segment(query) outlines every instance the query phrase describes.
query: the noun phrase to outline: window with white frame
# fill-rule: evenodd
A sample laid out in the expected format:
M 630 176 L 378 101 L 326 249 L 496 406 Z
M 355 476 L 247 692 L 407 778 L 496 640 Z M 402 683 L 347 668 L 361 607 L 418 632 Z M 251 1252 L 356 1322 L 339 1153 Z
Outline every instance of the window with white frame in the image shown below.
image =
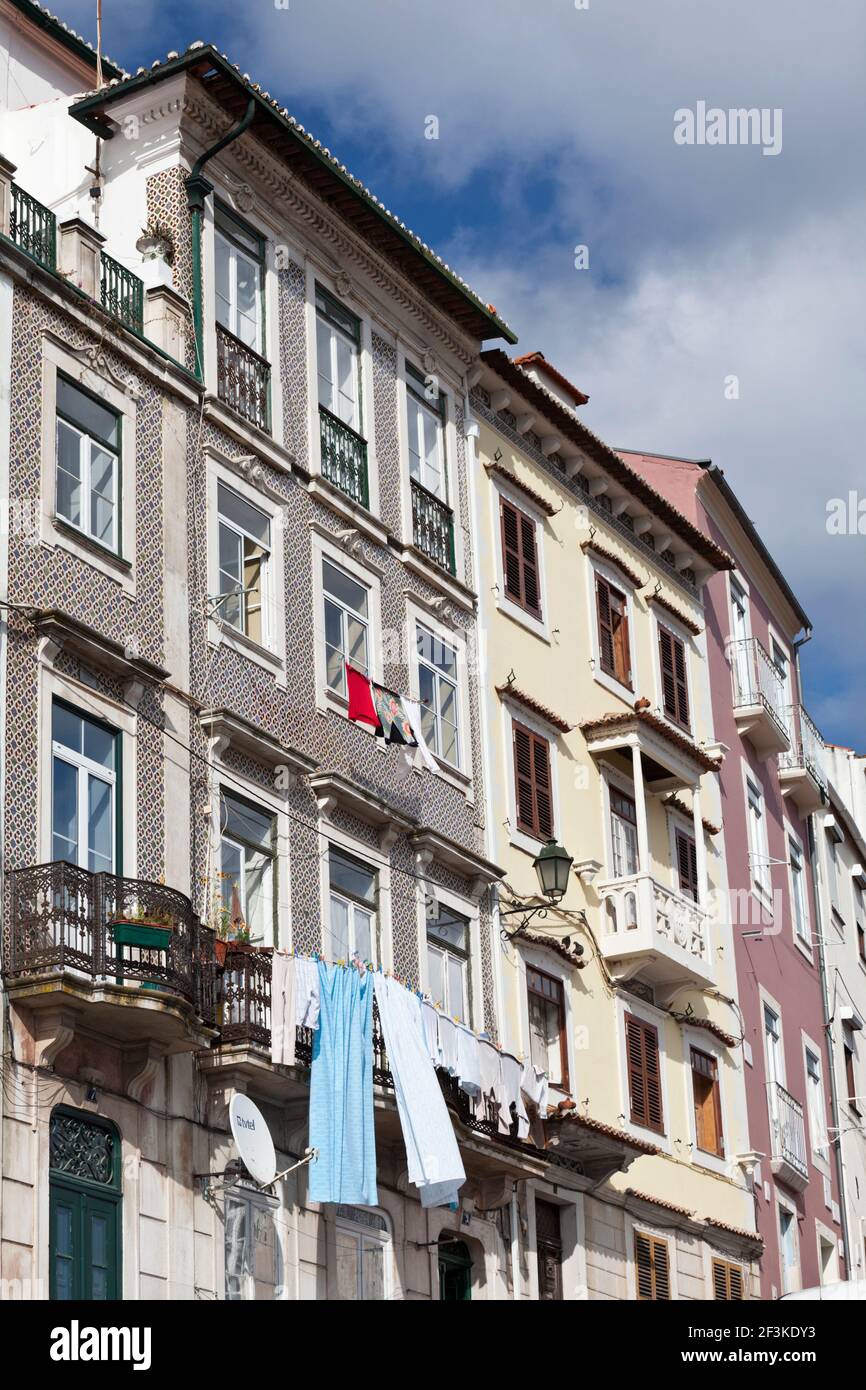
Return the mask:
M 832 906 L 839 913 L 839 881 L 836 840 L 834 832 L 826 831 L 828 887 Z
M 356 953 L 362 961 L 375 963 L 377 957 L 376 922 L 378 879 L 376 871 L 331 843 L 328 852 L 329 891 L 329 914 L 332 954 L 335 959 L 350 960 Z
M 227 1301 L 281 1299 L 286 1297 L 284 1256 L 277 1220 L 278 1207 L 275 1201 L 262 1194 L 249 1193 L 236 1189 L 225 1194 L 225 1297 Z
M 527 964 L 526 973 L 530 1042 L 530 1057 L 535 1066 L 546 1073 L 551 1083 L 565 1090 L 569 1089 L 565 995 L 563 981 Z
M 222 205 L 217 204 L 215 210 L 215 288 L 216 322 L 257 353 L 263 351 L 263 293 L 264 247 L 263 239 Z
M 256 807 L 235 793 L 223 788 L 220 797 L 220 857 L 221 891 L 223 920 L 230 934 L 238 935 L 238 927 L 247 927 L 251 941 L 271 945 L 273 941 L 275 840 L 274 815 Z
M 471 939 L 471 927 L 469 919 L 440 902 L 435 916 L 427 916 L 427 958 L 428 990 L 432 998 L 447 1015 L 463 1022 L 469 1022 L 469 982 Z
M 328 688 L 342 695 L 347 694 L 346 662 L 365 674 L 369 674 L 369 590 L 338 565 L 322 557 L 322 580 L 324 615 L 326 681 Z
M 805 876 L 805 867 L 803 851 L 798 842 L 789 835 L 788 840 L 794 926 L 797 939 L 806 946 L 810 947 L 810 935 Z
M 391 1237 L 386 1219 L 375 1211 L 340 1204 L 336 1210 L 336 1298 L 341 1301 L 385 1301 L 389 1295 L 389 1264 L 391 1256 Z
M 820 1057 L 807 1046 L 805 1052 L 805 1059 L 807 1090 L 807 1103 L 812 1150 L 823 1159 L 827 1159 L 828 1145 L 824 1091 Z
M 362 429 L 360 375 L 360 321 L 323 288 L 316 285 L 316 319 L 318 398 L 318 404 L 359 434 Z
M 639 858 L 636 805 L 633 797 L 622 791 L 615 784 L 611 783 L 609 789 L 611 841 L 613 861 L 613 878 L 631 877 L 639 872 Z
M 448 495 L 444 440 L 445 398 L 432 378 L 425 379 L 408 361 L 406 367 L 406 389 L 410 477 L 442 501 L 448 503 Z
M 431 751 L 456 768 L 460 766 L 460 735 L 458 669 L 458 653 L 454 648 L 421 624 L 416 624 L 416 643 L 422 731 Z
M 65 861 L 93 872 L 116 872 L 116 793 L 119 765 L 119 736 L 115 730 L 55 699 L 52 708 L 52 859 Z
M 95 397 L 58 373 L 56 381 L 56 515 L 92 540 L 114 552 L 120 551 L 120 511 L 119 506 L 121 426 L 119 414 L 102 403 Z
M 799 1269 L 798 1246 L 795 1211 L 780 1201 L 778 1209 L 783 1292 L 792 1292 L 796 1290 L 799 1282 Z
M 271 636 L 268 630 L 267 612 L 271 542 L 271 521 L 269 515 L 249 502 L 221 479 L 217 484 L 218 530 L 218 593 L 214 606 L 215 616 L 261 645 L 267 645 Z
M 751 879 L 753 887 L 762 895 L 767 898 L 771 897 L 772 888 L 764 798 L 760 786 L 747 776 L 746 782 L 749 856 Z

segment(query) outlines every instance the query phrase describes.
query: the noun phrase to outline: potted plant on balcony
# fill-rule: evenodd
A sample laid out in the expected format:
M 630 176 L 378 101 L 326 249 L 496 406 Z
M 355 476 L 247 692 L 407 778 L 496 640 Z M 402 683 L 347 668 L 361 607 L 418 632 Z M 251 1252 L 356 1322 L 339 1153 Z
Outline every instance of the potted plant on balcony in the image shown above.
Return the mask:
M 220 967 L 224 968 L 229 945 L 234 950 L 247 951 L 255 949 L 252 944 L 250 930 L 244 918 L 237 883 L 232 883 L 231 906 L 226 908 L 224 901 L 218 910 L 218 917 L 215 928 L 216 934 L 215 949 L 217 962 Z
M 115 944 L 119 946 L 128 946 L 154 950 L 168 950 L 177 924 L 177 918 L 165 909 L 149 910 L 140 904 L 132 911 L 108 921 Z

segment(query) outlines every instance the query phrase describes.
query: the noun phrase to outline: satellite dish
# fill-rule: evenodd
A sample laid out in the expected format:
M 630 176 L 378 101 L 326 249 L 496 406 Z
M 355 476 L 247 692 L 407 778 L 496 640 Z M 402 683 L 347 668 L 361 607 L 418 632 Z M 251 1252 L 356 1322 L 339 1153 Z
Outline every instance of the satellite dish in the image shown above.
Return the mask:
M 273 1142 L 266 1122 L 256 1105 L 244 1094 L 235 1094 L 230 1102 L 229 1115 L 231 1129 L 240 1157 L 251 1176 L 260 1186 L 270 1186 L 276 1174 L 276 1156 Z

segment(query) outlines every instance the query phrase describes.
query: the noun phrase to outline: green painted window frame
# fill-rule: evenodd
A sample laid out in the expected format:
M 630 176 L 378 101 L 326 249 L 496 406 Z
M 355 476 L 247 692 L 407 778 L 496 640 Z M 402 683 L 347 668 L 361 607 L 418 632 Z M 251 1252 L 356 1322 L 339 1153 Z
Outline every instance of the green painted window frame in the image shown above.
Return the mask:
M 260 341 L 254 351 L 265 361 L 271 361 L 266 352 L 268 326 L 267 322 L 266 287 L 265 279 L 267 242 L 265 237 L 240 217 L 223 201 L 215 197 L 214 202 L 213 224 L 214 234 L 218 231 L 233 242 L 245 254 L 253 256 L 258 260 L 259 267 L 260 325 Z M 253 253 L 243 242 L 245 237 L 254 243 L 256 249 Z
M 71 418 L 55 403 L 55 445 L 54 452 L 55 498 L 54 514 L 57 521 L 80 537 L 83 543 L 94 547 L 115 559 L 124 560 L 123 549 L 123 508 L 124 436 L 125 422 L 123 414 L 93 392 L 64 372 L 58 370 L 56 375 L 58 380 L 91 399 L 94 403 L 117 418 L 117 447 L 98 435 L 89 436 L 110 448 L 117 458 L 116 549 L 106 545 L 58 513 L 56 503 L 57 474 L 58 466 L 56 421 L 61 420 L 81 432 L 82 428 L 78 422 Z
M 123 1296 L 122 1227 L 123 1196 L 122 1189 L 122 1142 L 119 1129 L 112 1121 L 69 1106 L 59 1105 L 52 1109 L 49 1123 L 56 1116 L 68 1116 L 111 1134 L 116 1140 L 111 1184 L 101 1184 L 51 1169 L 49 1156 L 49 1299 L 57 1302 L 55 1264 L 56 1221 L 58 1207 L 63 1205 L 63 1197 L 74 1208 L 81 1229 L 75 1233 L 79 1247 L 74 1254 L 72 1301 L 87 1301 L 83 1292 L 85 1272 L 89 1262 L 90 1243 L 89 1226 L 85 1219 L 88 1214 L 101 1213 L 110 1216 L 114 1224 L 114 1239 L 109 1254 L 113 1285 L 107 1301 L 121 1300 Z

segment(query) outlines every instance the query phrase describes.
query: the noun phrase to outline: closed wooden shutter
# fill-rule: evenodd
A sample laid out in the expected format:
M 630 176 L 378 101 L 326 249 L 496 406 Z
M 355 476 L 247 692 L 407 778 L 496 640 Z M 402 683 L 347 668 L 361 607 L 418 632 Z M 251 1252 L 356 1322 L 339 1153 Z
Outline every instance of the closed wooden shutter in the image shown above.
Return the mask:
M 667 1241 L 635 1230 L 635 1260 L 637 1300 L 670 1300 L 670 1278 L 668 1248 Z
M 714 1259 L 712 1263 L 713 1295 L 715 1300 L 730 1301 L 741 1301 L 745 1299 L 743 1273 L 741 1268 L 726 1261 Z
M 553 815 L 549 749 L 548 741 L 513 720 L 513 750 L 518 828 L 538 838 L 547 839 L 553 835 Z
M 508 597 L 535 616 L 541 615 L 540 585 L 534 521 L 505 499 L 500 498 L 504 585 Z
M 696 844 L 693 838 L 678 828 L 675 832 L 675 838 L 679 886 L 680 892 L 696 901 L 698 900 L 698 884 Z
M 664 1133 L 660 1061 L 657 1028 L 632 1014 L 625 1015 L 627 1065 L 629 1082 L 631 1122 Z
M 604 671 L 626 685 L 631 684 L 630 650 L 628 630 L 627 601 L 625 596 L 600 576 L 596 574 L 596 590 L 600 665 Z
M 683 642 L 663 627 L 659 627 L 659 638 L 660 660 L 664 713 L 672 720 L 684 728 L 690 728 L 685 650 Z
M 691 1053 L 691 1061 L 697 1147 L 701 1150 L 719 1157 L 724 1157 L 724 1146 L 717 1063 L 715 1058 L 693 1047 Z

